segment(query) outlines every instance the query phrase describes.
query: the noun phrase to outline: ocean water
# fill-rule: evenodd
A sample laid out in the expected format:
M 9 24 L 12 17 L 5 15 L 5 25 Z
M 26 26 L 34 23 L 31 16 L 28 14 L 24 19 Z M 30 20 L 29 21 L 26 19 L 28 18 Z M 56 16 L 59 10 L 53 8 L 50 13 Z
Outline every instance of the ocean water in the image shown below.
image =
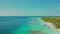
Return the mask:
M 55 30 L 51 29 L 46 26 L 45 27 L 41 20 L 40 17 L 28 17 L 24 16 L 26 17 L 22 16 L 24 17 L 20 16 L 0 16 L 0 34 L 57 34 L 57 32 Z

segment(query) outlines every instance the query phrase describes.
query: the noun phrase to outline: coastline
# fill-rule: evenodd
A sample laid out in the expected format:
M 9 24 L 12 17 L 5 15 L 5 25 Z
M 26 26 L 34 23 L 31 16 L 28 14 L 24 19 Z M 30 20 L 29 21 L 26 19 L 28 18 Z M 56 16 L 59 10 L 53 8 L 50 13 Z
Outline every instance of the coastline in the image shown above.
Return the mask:
M 45 21 L 41 20 L 44 25 L 49 27 L 49 28 L 54 30 L 55 31 L 59 34 L 60 34 L 60 27 L 58 30 L 52 23 L 48 22 L 43 22 Z

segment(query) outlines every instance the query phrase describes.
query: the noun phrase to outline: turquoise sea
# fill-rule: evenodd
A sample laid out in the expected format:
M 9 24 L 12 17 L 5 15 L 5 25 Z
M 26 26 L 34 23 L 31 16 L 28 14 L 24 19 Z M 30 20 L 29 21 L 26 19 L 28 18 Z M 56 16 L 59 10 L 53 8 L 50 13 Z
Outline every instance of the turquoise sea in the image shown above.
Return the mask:
M 56 31 L 50 28 L 49 28 L 43 24 L 40 18 L 42 17 L 38 17 L 34 16 L 35 17 L 31 16 L 0 16 L 0 34 L 58 34 Z

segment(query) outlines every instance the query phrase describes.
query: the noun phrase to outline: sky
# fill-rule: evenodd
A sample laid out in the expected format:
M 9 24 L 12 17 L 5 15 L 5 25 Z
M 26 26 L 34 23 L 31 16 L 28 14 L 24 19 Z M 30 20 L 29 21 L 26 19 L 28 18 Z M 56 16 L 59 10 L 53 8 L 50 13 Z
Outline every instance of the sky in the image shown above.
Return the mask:
M 60 16 L 60 0 L 0 0 L 0 16 Z

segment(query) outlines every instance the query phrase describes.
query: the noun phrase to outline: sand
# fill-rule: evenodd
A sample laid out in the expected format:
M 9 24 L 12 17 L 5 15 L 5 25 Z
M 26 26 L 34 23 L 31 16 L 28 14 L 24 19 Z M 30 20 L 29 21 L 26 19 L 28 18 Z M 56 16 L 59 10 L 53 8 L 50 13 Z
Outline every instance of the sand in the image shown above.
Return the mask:
M 42 21 L 45 26 L 47 26 L 57 32 L 59 33 L 57 34 L 60 34 L 60 28 L 58 29 L 51 23 L 50 22 L 46 22 Z

